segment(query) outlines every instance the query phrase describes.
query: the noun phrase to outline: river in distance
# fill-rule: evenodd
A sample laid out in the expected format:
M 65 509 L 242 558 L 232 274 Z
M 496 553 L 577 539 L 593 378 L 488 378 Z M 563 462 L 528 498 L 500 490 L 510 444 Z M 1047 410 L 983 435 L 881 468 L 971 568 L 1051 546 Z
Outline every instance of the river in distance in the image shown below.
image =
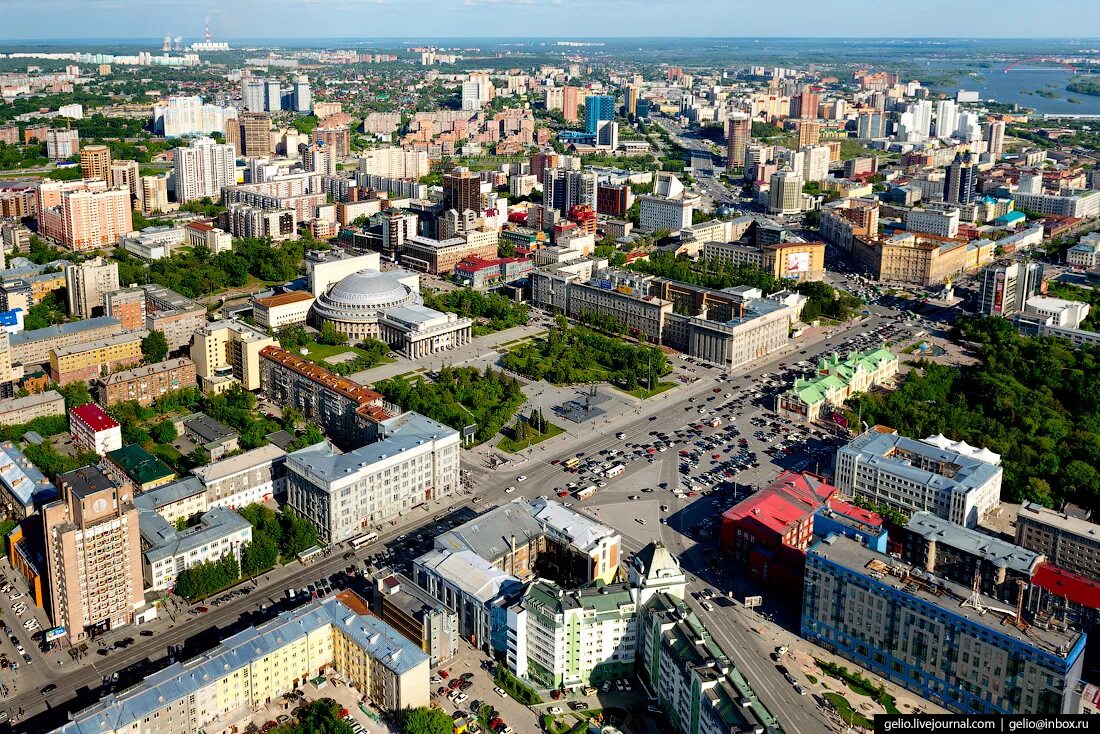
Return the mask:
M 998 62 L 972 76 L 960 69 L 957 86 L 940 88 L 936 90 L 953 94 L 960 89 L 977 91 L 981 99 L 1030 108 L 1041 114 L 1077 114 L 1100 115 L 1100 96 L 1088 95 L 1067 90 L 1066 85 L 1077 79 L 1093 80 L 1100 85 L 1100 74 L 1074 74 L 1071 70 L 1060 67 L 1041 65 L 1030 62 L 1005 72 L 1006 64 Z M 1049 96 L 1039 95 L 1040 90 Z

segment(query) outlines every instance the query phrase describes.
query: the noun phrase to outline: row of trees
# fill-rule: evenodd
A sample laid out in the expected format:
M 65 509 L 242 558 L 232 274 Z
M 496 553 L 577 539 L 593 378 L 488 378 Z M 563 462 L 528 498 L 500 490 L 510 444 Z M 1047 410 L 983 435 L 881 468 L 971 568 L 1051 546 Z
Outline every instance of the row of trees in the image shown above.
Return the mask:
M 219 560 L 202 562 L 178 573 L 174 590 L 177 595 L 191 601 L 212 595 L 236 583 L 241 578 L 240 567 L 235 555 L 228 553 Z
M 963 319 L 958 323 L 954 335 L 972 343 L 980 362 L 958 369 L 921 360 L 894 392 L 856 395 L 849 402 L 849 419 L 889 425 L 906 435 L 927 436 L 939 433 L 1001 454 L 1004 473 L 1002 497 L 1011 502 L 1032 501 L 1056 507 L 1069 500 L 1095 511 L 1100 511 L 1100 396 L 1095 386 L 1100 378 L 1100 350 L 1085 348 L 1076 351 L 1061 339 L 1020 337 L 1009 319 Z
M 523 345 L 505 355 L 501 361 L 503 367 L 534 380 L 543 380 L 556 384 L 570 384 L 609 381 L 628 390 L 656 385 L 660 377 L 670 370 L 666 356 L 660 349 L 631 343 L 616 338 L 604 336 L 584 327 L 570 327 L 563 317 L 558 317 L 554 326 L 550 328 L 546 339 Z
M 492 293 L 486 294 L 466 288 L 440 293 L 427 290 L 423 293 L 425 305 L 436 310 L 455 313 L 460 316 L 477 320 L 482 332 L 493 332 L 527 324 L 529 319 L 529 310 L 527 305 L 515 302 L 499 294 Z
M 472 424 L 477 424 L 476 441 L 481 442 L 495 436 L 525 401 L 518 380 L 487 367 L 482 371 L 472 367 L 443 367 L 432 382 L 421 380 L 411 381 L 398 377 L 378 383 L 374 388 L 388 400 L 407 410 L 415 411 L 457 430 Z
M 280 557 L 285 560 L 293 559 L 301 552 L 318 544 L 316 529 L 309 521 L 299 516 L 289 506 L 276 511 L 262 504 L 254 503 L 240 509 L 239 514 L 253 525 L 253 546 L 258 543 L 262 546 L 255 551 L 257 565 L 244 568 L 246 575 L 261 573 L 274 565 L 275 558 L 265 566 L 263 562 L 269 560 L 272 547 L 276 553 L 276 559 Z

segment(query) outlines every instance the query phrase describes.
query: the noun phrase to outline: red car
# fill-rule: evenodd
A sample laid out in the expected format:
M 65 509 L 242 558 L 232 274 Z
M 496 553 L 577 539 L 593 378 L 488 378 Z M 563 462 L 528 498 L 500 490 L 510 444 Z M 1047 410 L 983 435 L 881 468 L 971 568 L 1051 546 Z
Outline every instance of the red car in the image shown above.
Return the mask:
M 494 731 L 501 727 L 504 723 L 501 718 L 498 717 L 491 720 L 490 724 L 490 728 L 494 730 Z
M 551 462 L 552 465 L 556 465 L 560 463 L 561 461 L 560 457 L 555 459 L 554 458 Z
M 207 607 L 203 606 L 201 606 L 196 609 L 197 612 L 202 613 L 206 613 L 209 611 Z
M 449 689 L 453 690 L 457 688 L 462 685 L 462 681 L 456 678 L 451 680 L 448 684 Z
M 449 674 L 450 673 L 446 670 L 442 670 L 438 672 L 440 676 L 445 679 L 448 678 Z
M 715 393 L 721 393 L 722 389 L 717 387 L 713 389 L 714 394 Z

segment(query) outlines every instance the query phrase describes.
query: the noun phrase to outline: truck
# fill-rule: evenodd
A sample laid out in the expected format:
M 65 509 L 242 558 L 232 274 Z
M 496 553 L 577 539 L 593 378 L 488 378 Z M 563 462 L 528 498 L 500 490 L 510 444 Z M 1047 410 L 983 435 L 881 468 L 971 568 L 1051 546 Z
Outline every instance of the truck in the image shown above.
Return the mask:
M 625 471 L 625 465 L 621 464 L 616 464 L 609 467 L 604 473 L 605 478 L 611 478 L 617 476 Z

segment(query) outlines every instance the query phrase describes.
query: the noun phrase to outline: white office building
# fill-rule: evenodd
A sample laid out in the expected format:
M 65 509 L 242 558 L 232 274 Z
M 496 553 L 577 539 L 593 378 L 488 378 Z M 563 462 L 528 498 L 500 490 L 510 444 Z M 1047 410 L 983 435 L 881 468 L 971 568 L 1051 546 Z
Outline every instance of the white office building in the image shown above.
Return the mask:
M 905 221 L 905 229 L 911 232 L 926 233 L 945 238 L 953 238 L 958 235 L 960 220 L 960 210 L 956 208 L 944 209 L 918 209 L 910 209 L 906 214 Z
M 271 501 L 276 494 L 282 494 L 285 490 L 285 468 L 286 452 L 273 444 L 268 444 L 195 469 L 192 473 L 205 488 L 207 507 L 241 508 L 250 504 Z
M 460 441 L 456 431 L 415 412 L 408 412 L 375 424 L 378 440 L 347 453 L 341 453 L 327 440 L 289 455 L 286 460 L 288 504 L 300 515 L 315 524 L 321 541 L 332 545 L 355 537 L 432 499 L 453 494 L 459 487 Z
M 204 103 L 201 96 L 172 96 L 167 101 L 155 105 L 153 109 L 154 129 L 160 132 L 167 138 L 172 138 L 195 134 L 208 135 L 214 133 L 226 134 L 228 125 L 237 123 L 237 112 L 235 108 Z
M 922 510 L 964 527 L 975 527 L 987 513 L 998 505 L 1003 474 L 999 455 L 984 448 L 978 448 L 937 435 L 920 441 L 873 427 L 837 451 L 835 481 L 836 488 L 853 497 L 893 508 L 907 514 Z

